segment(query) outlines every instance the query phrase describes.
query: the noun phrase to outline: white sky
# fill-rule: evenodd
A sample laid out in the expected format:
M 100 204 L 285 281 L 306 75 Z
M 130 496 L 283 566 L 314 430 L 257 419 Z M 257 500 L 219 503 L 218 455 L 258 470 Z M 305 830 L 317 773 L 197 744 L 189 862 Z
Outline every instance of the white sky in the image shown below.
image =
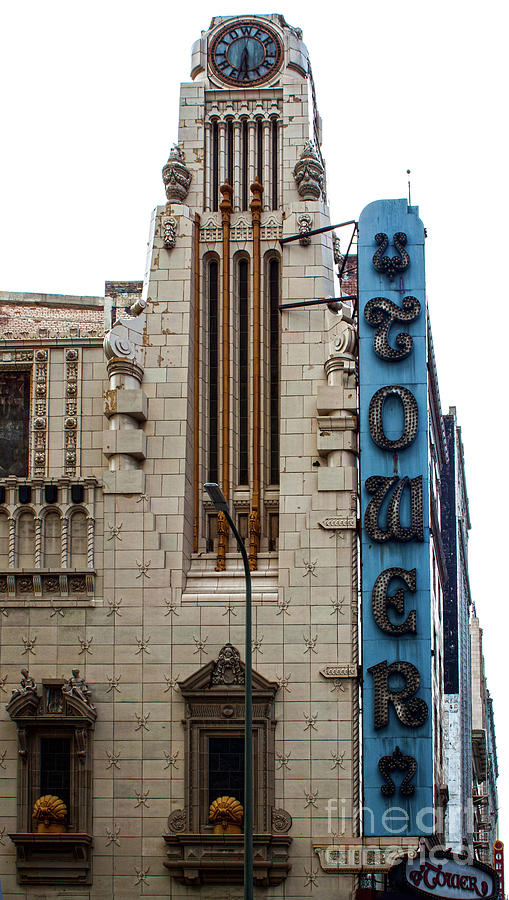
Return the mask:
M 179 82 L 189 79 L 191 45 L 215 14 L 282 12 L 291 24 L 301 26 L 310 54 L 321 115 L 332 222 L 356 218 L 369 201 L 406 195 L 406 168 L 412 169 L 412 197 L 428 230 L 427 255 L 428 290 L 443 409 L 456 405 L 464 439 L 471 516 L 470 569 L 472 592 L 484 632 L 487 671 L 495 708 L 500 770 L 499 805 L 507 807 L 509 783 L 504 777 L 504 760 L 509 741 L 509 717 L 506 712 L 509 617 L 504 572 L 506 555 L 503 506 L 508 500 L 504 474 L 508 428 L 502 403 L 509 325 L 506 264 L 509 235 L 504 224 L 507 205 L 507 41 L 509 18 L 507 3 L 450 0 L 400 3 L 360 0 L 331 4 L 296 1 L 272 10 L 267 3 L 222 3 L 116 0 L 5 2 L 0 7 L 1 136 L 0 141 L 0 290 L 103 295 L 105 280 L 142 279 L 151 208 L 166 201 L 160 171 L 177 136 Z

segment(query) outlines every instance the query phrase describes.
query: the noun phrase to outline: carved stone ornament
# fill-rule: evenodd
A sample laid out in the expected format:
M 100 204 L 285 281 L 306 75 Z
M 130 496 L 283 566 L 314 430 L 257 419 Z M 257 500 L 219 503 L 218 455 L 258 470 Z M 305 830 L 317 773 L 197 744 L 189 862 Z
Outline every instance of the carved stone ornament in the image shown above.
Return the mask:
M 163 221 L 163 240 L 164 244 L 167 249 L 173 249 L 176 244 L 178 222 L 173 216 L 171 216 Z
M 356 515 L 345 513 L 341 513 L 336 515 L 326 517 L 317 523 L 319 526 L 325 530 L 348 530 L 355 529 L 357 524 Z
M 169 832 L 173 834 L 181 833 L 186 830 L 187 820 L 186 809 L 175 809 L 169 814 L 167 822 Z
M 407 242 L 407 235 L 401 231 L 393 235 L 393 241 L 395 249 L 399 252 L 399 256 L 389 257 L 383 255 L 388 246 L 389 242 L 387 234 L 383 233 L 379 233 L 375 235 L 375 243 L 379 246 L 373 257 L 373 264 L 376 270 L 381 274 L 386 274 L 391 281 L 396 274 L 400 274 L 406 270 L 410 263 L 410 258 L 405 249 Z
M 286 810 L 277 808 L 272 808 L 272 830 L 276 833 L 287 833 L 290 829 L 292 825 L 292 817 Z
M 325 170 L 314 147 L 312 141 L 307 141 L 294 168 L 293 173 L 299 195 L 304 199 L 318 200 L 323 195 L 324 179 Z
M 62 693 L 71 696 L 76 697 L 84 702 L 91 710 L 95 709 L 91 701 L 91 692 L 83 677 L 80 676 L 79 669 L 73 669 L 71 677 L 68 680 L 62 687 Z
M 320 670 L 320 675 L 327 679 L 336 679 L 340 678 L 351 679 L 351 678 L 356 679 L 359 674 L 359 666 L 355 663 L 341 663 L 337 664 L 324 666 L 324 669 Z
M 307 214 L 303 214 L 297 217 L 297 223 L 300 236 L 299 243 L 302 246 L 309 246 L 311 243 L 311 238 L 308 233 L 312 230 L 313 222 L 312 217 Z
M 185 153 L 175 144 L 170 152 L 168 160 L 162 171 L 162 175 L 168 201 L 180 202 L 184 201 L 188 193 L 192 178 L 192 174 L 185 164 Z
M 20 686 L 12 691 L 12 698 L 20 696 L 26 696 L 32 695 L 37 698 L 37 702 L 40 699 L 37 694 L 37 688 L 34 679 L 30 676 L 27 668 L 21 668 L 21 675 Z
M 339 303 L 337 309 L 333 308 L 329 304 L 326 311 L 326 326 L 329 349 L 329 360 L 333 360 L 339 357 L 346 357 L 351 359 L 355 358 L 357 345 L 357 329 L 352 317 L 351 312 L 345 304 Z
M 228 643 L 221 650 L 212 672 L 211 681 L 211 685 L 230 685 L 232 684 L 243 685 L 245 681 L 243 668 L 242 668 L 239 651 L 232 645 Z

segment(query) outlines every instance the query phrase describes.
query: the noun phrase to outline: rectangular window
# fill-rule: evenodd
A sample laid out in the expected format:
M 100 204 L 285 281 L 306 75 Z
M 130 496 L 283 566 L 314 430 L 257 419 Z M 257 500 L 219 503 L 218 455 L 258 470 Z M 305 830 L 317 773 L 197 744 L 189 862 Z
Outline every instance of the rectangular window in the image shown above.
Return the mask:
M 235 798 L 243 805 L 244 791 L 243 781 L 244 777 L 244 737 L 209 737 L 209 805 L 219 797 L 228 796 Z
M 6 477 L 11 474 L 20 477 L 28 477 L 29 459 L 29 426 L 30 404 L 30 374 L 26 372 L 4 372 L 0 372 L 0 477 Z
M 64 802 L 68 811 L 68 823 L 70 811 L 70 776 L 71 742 L 69 738 L 40 738 L 40 786 L 41 796 L 48 795 L 56 796 Z

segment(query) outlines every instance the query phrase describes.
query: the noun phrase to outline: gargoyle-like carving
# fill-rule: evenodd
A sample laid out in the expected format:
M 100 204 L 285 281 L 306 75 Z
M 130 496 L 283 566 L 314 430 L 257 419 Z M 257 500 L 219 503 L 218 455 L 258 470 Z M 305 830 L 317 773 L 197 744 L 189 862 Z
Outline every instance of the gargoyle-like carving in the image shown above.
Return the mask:
M 173 249 L 176 244 L 178 222 L 172 215 L 163 222 L 163 243 L 167 249 Z
M 241 664 L 239 651 L 232 645 L 228 643 L 220 651 L 218 658 L 212 671 L 211 680 L 211 685 L 225 685 L 236 684 L 240 685 L 244 684 L 244 672 Z
M 294 168 L 293 173 L 299 195 L 304 199 L 310 199 L 317 200 L 323 195 L 324 177 L 325 171 L 321 161 L 315 149 L 312 141 L 307 141 Z
M 415 789 L 415 785 L 410 783 L 417 770 L 417 760 L 412 756 L 408 756 L 403 754 L 397 745 L 391 756 L 382 756 L 378 763 L 378 768 L 385 782 L 380 789 L 382 794 L 387 797 L 393 796 L 396 790 L 395 785 L 390 773 L 398 771 L 407 773 L 401 782 L 399 789 L 400 794 L 406 797 L 414 795 Z
M 309 246 L 311 243 L 311 238 L 308 233 L 312 230 L 313 222 L 312 217 L 307 214 L 303 214 L 297 217 L 297 223 L 300 236 L 299 243 L 302 246 Z
M 163 168 L 162 173 L 163 180 L 165 187 L 167 200 L 177 202 L 183 202 L 188 193 L 192 178 L 192 174 L 185 164 L 185 154 L 178 145 L 174 145 L 170 152 L 168 160 Z
M 387 248 L 389 242 L 387 234 L 383 233 L 379 233 L 375 235 L 375 242 L 379 246 L 373 257 L 373 265 L 378 272 L 386 275 L 392 280 L 395 275 L 401 273 L 407 269 L 410 263 L 410 258 L 405 249 L 407 242 L 407 235 L 401 231 L 393 235 L 393 240 L 394 246 L 400 255 L 392 257 L 384 256 L 384 252 Z
M 71 696 L 73 696 L 83 701 L 91 709 L 95 709 L 95 708 L 91 700 L 91 692 L 84 678 L 80 674 L 79 669 L 73 669 L 71 677 L 68 680 L 62 687 L 62 693 Z
M 397 349 L 392 347 L 388 341 L 389 331 L 393 322 L 411 322 L 418 318 L 421 310 L 421 303 L 414 296 L 407 296 L 402 299 L 402 307 L 385 297 L 376 297 L 369 300 L 365 307 L 364 314 L 366 321 L 376 329 L 373 341 L 373 350 L 380 358 L 394 362 L 407 358 L 413 349 L 413 340 L 409 333 L 402 332 L 396 335 L 395 341 Z

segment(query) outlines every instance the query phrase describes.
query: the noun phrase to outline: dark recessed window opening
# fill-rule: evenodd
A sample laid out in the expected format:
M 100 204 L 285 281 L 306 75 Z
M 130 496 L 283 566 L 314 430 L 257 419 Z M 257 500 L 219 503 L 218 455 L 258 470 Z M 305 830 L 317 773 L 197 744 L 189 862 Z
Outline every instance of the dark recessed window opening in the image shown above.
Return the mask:
M 218 264 L 216 260 L 211 260 L 208 266 L 208 377 L 209 387 L 208 410 L 209 441 L 208 452 L 208 481 L 213 482 L 218 482 Z
M 240 485 L 247 485 L 249 481 L 248 426 L 248 354 L 249 350 L 248 329 L 248 260 L 240 260 L 238 266 L 238 300 L 239 322 L 239 464 L 239 472 L 238 479 Z
M 258 179 L 262 184 L 263 172 L 263 128 L 262 121 L 259 119 L 257 122 L 257 175 Z
M 272 120 L 272 130 L 272 199 L 272 208 L 277 210 L 278 204 L 278 124 L 276 120 Z
M 213 552 L 216 543 L 217 537 L 217 514 L 213 514 L 207 516 L 207 529 L 206 548 L 206 552 Z
M 218 211 L 219 195 L 219 149 L 218 126 L 217 120 L 212 123 L 212 136 L 211 140 L 212 146 L 211 148 L 212 152 L 212 207 L 213 211 Z
M 233 124 L 232 120 L 228 120 L 227 125 L 227 175 L 228 183 L 233 186 L 234 172 L 234 147 Z
M 269 403 L 270 430 L 269 455 L 270 483 L 274 485 L 279 484 L 279 356 L 280 352 L 279 347 L 280 338 L 279 333 L 280 273 L 279 259 L 270 259 L 269 264 L 269 328 L 270 332 L 269 377 L 270 394 Z
M 40 743 L 40 796 L 49 795 L 56 796 L 64 802 L 68 811 L 67 823 L 70 824 L 70 778 L 71 742 L 70 738 L 41 738 Z
M 29 453 L 30 378 L 30 372 L 0 372 L 0 479 L 12 475 L 19 477 L 28 477 Z
M 269 527 L 268 530 L 269 534 L 268 539 L 268 547 L 269 551 L 278 551 L 279 523 L 279 514 L 275 513 L 269 513 L 269 519 L 268 523 Z
M 242 123 L 242 209 L 247 211 L 248 205 L 249 188 L 248 179 L 248 127 L 247 122 L 245 119 Z
M 209 805 L 219 797 L 226 796 L 234 797 L 244 806 L 244 737 L 209 737 Z

